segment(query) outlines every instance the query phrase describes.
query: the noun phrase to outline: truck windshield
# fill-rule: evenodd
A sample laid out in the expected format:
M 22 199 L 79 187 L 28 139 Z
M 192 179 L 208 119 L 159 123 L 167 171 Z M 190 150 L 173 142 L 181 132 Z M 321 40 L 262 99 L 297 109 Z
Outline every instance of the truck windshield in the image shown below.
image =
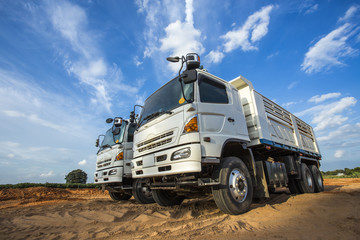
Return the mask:
M 143 125 L 151 120 L 156 118 L 163 114 L 172 114 L 171 110 L 183 104 L 185 104 L 181 88 L 181 84 L 178 77 L 169 82 L 158 90 L 153 94 L 145 101 L 144 106 L 139 123 L 139 126 Z M 183 84 L 184 92 L 187 100 L 193 100 L 193 83 L 189 84 Z
M 126 122 L 122 122 L 124 123 L 119 127 L 117 127 L 117 128 L 113 126 L 112 128 L 108 129 L 102 142 L 100 146 L 99 152 L 106 148 L 108 148 L 116 144 L 122 143 L 123 141 L 125 131 L 126 127 Z

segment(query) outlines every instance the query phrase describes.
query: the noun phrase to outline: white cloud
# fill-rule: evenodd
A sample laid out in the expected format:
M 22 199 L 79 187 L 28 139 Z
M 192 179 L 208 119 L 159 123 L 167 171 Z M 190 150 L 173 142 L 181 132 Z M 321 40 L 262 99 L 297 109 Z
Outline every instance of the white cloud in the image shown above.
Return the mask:
M 343 17 L 339 18 L 339 22 L 342 22 L 350 20 L 355 14 L 359 9 L 359 6 L 358 5 L 354 5 L 352 6 L 348 9 Z
M 8 141 L 0 141 L 0 157 L 10 157 L 16 160 L 17 164 L 25 163 L 31 160 L 33 165 L 46 163 L 49 164 L 56 164 L 61 162 L 65 160 L 71 159 L 77 152 L 71 149 L 62 147 L 40 146 L 28 146 L 24 144 L 16 142 Z
M 159 52 L 160 39 L 164 34 L 164 29 L 168 24 L 176 21 L 180 19 L 185 16 L 183 1 L 172 0 L 164 1 L 157 1 L 139 0 L 135 0 L 138 7 L 138 12 L 144 14 L 146 18 L 145 21 L 147 27 L 145 31 L 144 36 L 146 44 L 144 52 L 144 57 L 153 57 L 154 52 Z
M 65 133 L 67 129 L 64 127 L 55 123 L 39 118 L 39 116 L 35 114 L 31 114 L 29 115 L 19 112 L 12 110 L 4 110 L 2 111 L 6 116 L 11 117 L 18 117 L 23 119 L 24 123 L 26 123 L 25 119 L 29 120 L 31 122 L 47 127 L 51 128 L 58 131 L 63 132 Z
M 166 36 L 160 39 L 161 45 L 159 49 L 162 52 L 169 53 L 173 56 L 182 56 L 188 53 L 193 52 L 200 54 L 202 54 L 205 50 L 201 42 L 201 31 L 195 29 L 193 19 L 193 0 L 186 0 L 185 14 L 186 12 L 185 23 L 178 20 L 169 24 L 165 29 Z M 177 71 L 179 69 L 177 64 L 168 63 L 168 65 L 173 71 Z
M 342 158 L 344 156 L 345 152 L 344 150 L 336 150 L 334 156 L 336 158 Z
M 87 16 L 84 10 L 80 7 L 74 4 L 72 4 L 66 1 L 61 1 L 54 5 L 48 5 L 48 13 L 54 28 L 58 30 L 62 35 L 66 39 L 70 42 L 74 50 L 83 55 L 87 58 L 91 57 L 93 49 L 91 48 L 92 42 L 90 37 L 86 31 L 87 20 Z
M 311 46 L 306 54 L 303 62 L 301 65 L 301 69 L 305 72 L 309 74 L 319 72 L 324 70 L 326 71 L 335 66 L 343 66 L 345 65 L 344 61 L 346 58 L 355 56 L 358 54 L 358 50 L 353 48 L 350 43 L 350 39 L 359 32 L 360 28 L 358 27 L 358 23 L 351 23 L 350 20 L 355 13 L 358 9 L 358 6 L 353 6 L 349 8 L 344 17 L 340 18 L 338 22 L 346 22 L 323 37 L 312 46 Z
M 105 109 L 111 113 L 112 101 L 111 96 L 115 95 L 120 91 L 125 94 L 130 95 L 139 90 L 136 86 L 131 86 L 123 83 L 123 79 L 121 70 L 117 65 L 106 62 L 102 52 L 101 45 L 98 40 L 100 34 L 90 28 L 86 11 L 77 5 L 64 0 L 59 2 L 47 2 L 46 7 L 47 14 L 51 21 L 52 26 L 58 34 L 70 44 L 71 49 L 58 47 L 58 51 L 64 59 L 63 65 L 70 76 L 75 76 L 84 88 L 89 91 L 92 96 L 89 103 L 96 104 L 99 110 Z M 140 60 L 135 62 L 137 66 L 141 64 Z
M 309 14 L 316 12 L 318 10 L 319 4 L 315 4 L 313 5 L 306 10 L 304 14 L 306 15 Z
M 288 90 L 290 90 L 297 86 L 299 82 L 297 81 L 292 82 L 288 87 Z
M 278 55 L 279 55 L 279 51 L 276 51 L 276 52 L 269 55 L 267 57 L 268 60 Z
M 80 166 L 82 166 L 87 164 L 87 161 L 84 159 L 77 164 Z
M 135 56 L 133 59 L 135 65 L 138 67 L 144 63 L 140 61 L 138 56 Z
M 75 75 L 81 83 L 91 86 L 96 98 L 96 102 L 102 104 L 110 113 L 111 103 L 108 94 L 108 88 L 104 79 L 107 72 L 107 66 L 100 54 L 93 37 L 88 28 L 86 12 L 80 7 L 67 1 L 55 2 L 57 3 L 47 5 L 47 11 L 54 28 L 61 34 L 64 39 L 68 40 L 72 48 L 79 56 L 78 60 L 73 61 L 68 58 L 68 54 L 65 54 L 65 58 L 64 65 L 67 71 Z
M 19 122 L 23 125 L 37 127 L 38 131 L 44 132 L 42 131 L 54 130 L 62 134 L 66 133 L 72 136 L 74 134 L 81 136 L 87 135 L 85 128 L 82 124 L 86 118 L 91 119 L 83 110 L 77 99 L 70 96 L 63 96 L 56 93 L 45 90 L 35 83 L 23 75 L 11 73 L 0 69 L 0 102 L 2 103 L 0 106 L 0 115 L 2 122 L 6 121 Z
M 221 62 L 225 55 L 223 55 L 225 54 L 219 51 L 215 51 L 213 50 L 205 57 L 205 61 L 211 63 L 217 63 Z
M 162 68 L 155 70 L 167 76 L 169 75 L 169 69 L 172 72 L 177 72 L 180 67 L 180 63 L 169 63 L 165 61 L 166 57 L 171 56 L 183 56 L 190 52 L 195 52 L 199 54 L 204 53 L 205 49 L 201 41 L 206 38 L 199 29 L 195 28 L 193 15 L 194 11 L 193 0 L 177 1 L 178 0 L 157 1 L 137 0 L 136 3 L 138 6 L 138 12 L 144 14 L 146 18 L 146 27 L 144 35 L 146 44 L 144 52 L 144 58 L 151 58 L 159 64 L 167 66 L 167 68 Z
M 358 143 L 360 138 L 360 123 L 355 123 L 357 124 L 345 124 L 336 129 L 337 130 L 330 131 L 324 135 L 317 137 L 317 140 L 324 143 L 329 144 L 334 141 L 334 144 L 338 146 L 340 145 L 345 147 L 347 146 L 351 146 L 353 141 L 354 142 Z M 358 147 L 358 144 L 356 144 L 356 147 Z
M 308 101 L 310 102 L 319 103 L 329 99 L 336 98 L 340 97 L 341 95 L 341 93 L 327 93 L 329 94 L 318 95 L 311 97 Z
M 304 61 L 301 66 L 303 71 L 309 74 L 321 71 L 322 70 L 327 70 L 334 66 L 340 66 L 344 65 L 343 60 L 344 58 L 356 55 L 358 51 L 347 44 L 349 37 L 354 34 L 352 25 L 347 23 L 334 30 L 324 37 L 318 41 L 315 45 L 311 47 L 305 55 Z
M 269 5 L 262 8 L 258 11 L 248 17 L 245 23 L 240 27 L 238 29 L 227 32 L 225 35 L 221 36 L 225 41 L 224 46 L 224 51 L 228 53 L 240 47 L 244 51 L 257 50 L 258 48 L 254 45 L 266 35 L 268 31 L 268 27 L 270 20 L 270 13 L 273 9 L 275 5 Z
M 348 118 L 341 115 L 339 114 L 348 108 L 356 104 L 357 100 L 355 98 L 351 97 L 345 97 L 347 98 L 342 98 L 340 101 L 327 105 L 321 112 L 317 113 L 312 122 L 316 124 L 315 130 L 319 131 L 320 130 L 326 129 L 327 127 L 331 127 L 343 124 Z
M 43 178 L 47 178 L 55 176 L 54 172 L 52 170 L 50 171 L 49 172 L 40 174 L 40 177 Z
M 294 105 L 301 103 L 303 101 L 295 101 L 297 102 L 293 101 L 289 101 L 291 102 L 288 102 L 281 105 L 286 108 L 291 106 Z
M 328 128 L 335 127 L 341 125 L 348 120 L 348 117 L 342 115 L 342 111 L 343 112 L 356 104 L 357 100 L 353 97 L 344 97 L 338 101 L 328 104 L 319 105 L 295 114 L 295 115 L 299 116 L 310 115 L 313 117 L 312 122 L 316 125 L 314 129 L 316 131 L 320 131 Z

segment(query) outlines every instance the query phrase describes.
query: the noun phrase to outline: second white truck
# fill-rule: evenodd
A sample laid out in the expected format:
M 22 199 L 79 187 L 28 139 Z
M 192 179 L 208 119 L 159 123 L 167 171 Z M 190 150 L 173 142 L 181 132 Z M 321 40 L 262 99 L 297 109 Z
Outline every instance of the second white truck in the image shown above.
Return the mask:
M 253 198 L 269 197 L 269 191 L 273 191 L 276 187 L 288 187 L 292 193 L 309 193 L 323 191 L 323 181 L 319 170 L 321 155 L 312 127 L 256 91 L 250 81 L 241 76 L 228 82 L 201 69 L 198 54 L 189 54 L 185 57 L 168 58 L 169 61 L 181 61 L 186 64 L 186 70 L 167 83 L 150 96 L 145 102 L 138 126 L 134 136 L 134 158 L 132 162 L 132 178 L 145 179 L 152 191 L 154 200 L 163 206 L 179 204 L 186 198 L 212 194 L 217 205 L 224 213 L 237 215 L 249 210 Z
M 130 199 L 132 195 L 140 203 L 146 204 L 154 202 L 150 189 L 147 184 L 145 184 L 146 179 L 133 179 L 131 173 L 131 161 L 133 157 L 133 137 L 137 124 L 135 120 L 134 113 L 132 113 L 130 119 L 126 120 L 118 117 L 114 118 L 115 119 L 110 118 L 105 121 L 108 123 L 113 123 L 112 127 L 108 129 L 105 135 L 100 135 L 96 142 L 96 147 L 99 147 L 97 154 L 96 171 L 94 174 L 94 178 L 95 184 L 101 185 L 104 190 L 108 190 L 111 198 L 117 201 Z M 100 138 L 103 138 L 100 145 Z

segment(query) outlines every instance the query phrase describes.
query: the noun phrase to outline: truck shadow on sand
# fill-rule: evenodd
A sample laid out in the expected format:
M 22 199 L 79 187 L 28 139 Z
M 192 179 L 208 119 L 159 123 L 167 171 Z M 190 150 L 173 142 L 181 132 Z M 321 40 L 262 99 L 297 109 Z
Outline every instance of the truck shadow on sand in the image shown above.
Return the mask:
M 221 212 L 215 203 L 211 195 L 203 198 L 187 199 L 180 205 L 165 207 L 160 206 L 156 203 L 144 205 L 136 202 L 133 198 L 127 201 L 128 205 L 126 206 L 127 208 L 142 209 L 137 215 L 143 215 L 143 212 L 149 210 L 153 213 L 157 212 L 162 214 L 167 217 L 173 219 L 182 219 L 197 218 L 202 216 L 206 216 L 211 218 L 214 217 L 227 215 Z M 269 205 L 274 208 L 274 205 L 281 204 L 286 202 L 292 197 L 296 196 L 298 195 L 291 194 L 287 188 L 280 188 L 275 191 L 275 193 L 271 193 L 269 198 L 257 199 L 253 199 L 253 202 L 249 211 Z M 341 186 L 334 185 L 332 186 L 325 186 L 325 192 L 331 191 Z

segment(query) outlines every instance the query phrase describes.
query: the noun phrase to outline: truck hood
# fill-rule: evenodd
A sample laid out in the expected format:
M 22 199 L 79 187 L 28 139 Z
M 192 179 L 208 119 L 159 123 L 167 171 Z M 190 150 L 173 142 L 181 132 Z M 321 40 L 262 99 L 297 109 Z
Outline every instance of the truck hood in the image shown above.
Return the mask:
M 135 132 L 133 149 L 134 151 L 134 158 L 151 153 L 155 152 L 181 144 L 185 140 L 182 137 L 182 132 L 184 127 L 184 123 L 192 116 L 196 114 L 193 104 L 187 104 L 172 110 L 173 114 L 164 114 L 149 122 L 142 126 Z
M 123 151 L 123 146 L 119 144 L 115 145 L 110 148 L 107 148 L 103 150 L 97 154 L 97 161 L 96 170 L 112 167 L 114 166 L 115 159 L 118 154 L 122 151 Z M 119 162 L 124 162 L 122 161 L 116 161 Z M 118 166 L 118 163 L 115 165 Z

